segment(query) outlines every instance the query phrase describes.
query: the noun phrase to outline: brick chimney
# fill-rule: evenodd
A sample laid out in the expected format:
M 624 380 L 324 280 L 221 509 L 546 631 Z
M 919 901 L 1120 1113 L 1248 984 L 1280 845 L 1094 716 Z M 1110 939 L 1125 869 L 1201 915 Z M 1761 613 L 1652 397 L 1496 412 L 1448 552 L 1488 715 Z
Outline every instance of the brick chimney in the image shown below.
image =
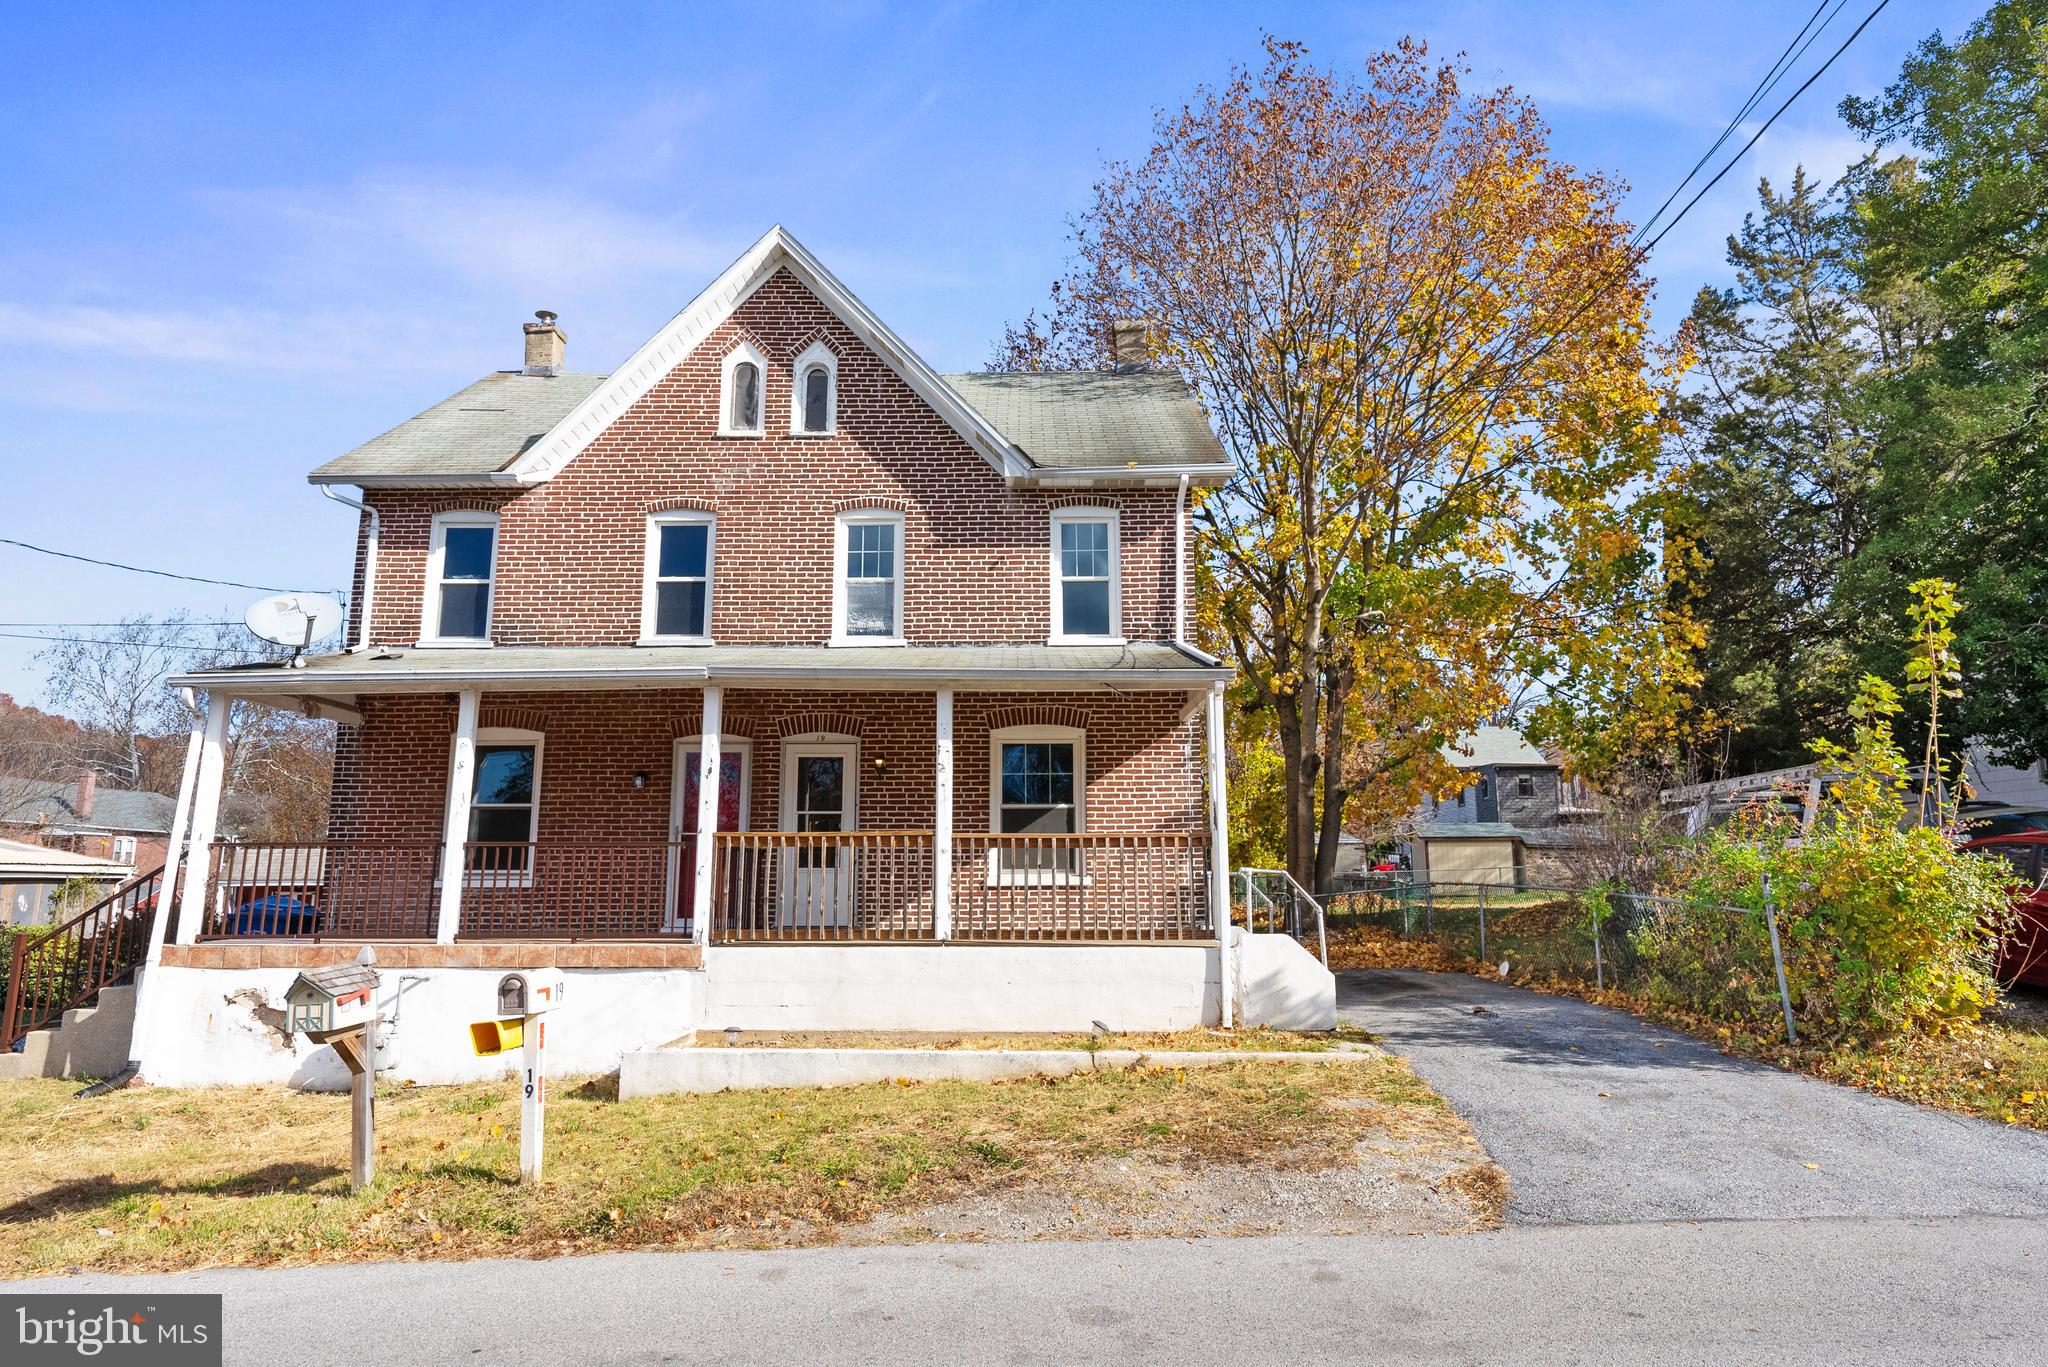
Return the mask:
M 96 772 L 86 768 L 79 774 L 73 805 L 77 818 L 81 821 L 89 820 L 92 815 L 96 797 L 97 779 Z
M 1151 368 L 1151 346 L 1156 325 L 1144 319 L 1116 319 L 1111 322 L 1111 351 L 1114 368 L 1119 373 L 1145 370 Z
M 539 310 L 535 316 L 538 321 L 523 324 L 525 344 L 523 373 L 530 376 L 556 376 L 563 372 L 566 337 L 558 326 L 554 312 Z

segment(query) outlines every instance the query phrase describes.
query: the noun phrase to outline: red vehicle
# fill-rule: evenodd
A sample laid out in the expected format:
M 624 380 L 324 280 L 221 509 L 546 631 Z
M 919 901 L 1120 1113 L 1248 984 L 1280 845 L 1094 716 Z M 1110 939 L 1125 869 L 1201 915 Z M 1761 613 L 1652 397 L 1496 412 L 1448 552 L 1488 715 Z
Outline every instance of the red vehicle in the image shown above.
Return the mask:
M 2048 986 L 2048 886 L 2048 831 L 2034 831 L 1993 837 L 1966 843 L 1965 850 L 2006 860 L 2023 886 L 2015 901 L 2020 924 L 2003 949 L 1997 973 L 2002 981 Z

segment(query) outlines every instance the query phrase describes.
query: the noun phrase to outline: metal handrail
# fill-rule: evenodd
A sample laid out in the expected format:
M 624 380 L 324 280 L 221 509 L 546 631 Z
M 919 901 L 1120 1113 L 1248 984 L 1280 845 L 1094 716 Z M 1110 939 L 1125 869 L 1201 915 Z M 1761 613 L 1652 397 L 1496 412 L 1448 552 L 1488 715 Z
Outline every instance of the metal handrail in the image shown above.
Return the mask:
M 140 966 L 146 952 L 150 926 L 167 891 L 161 885 L 162 866 L 129 879 L 93 905 L 42 932 L 32 945 L 19 929 L 12 937 L 10 970 L 0 1021 L 0 1050 L 8 1050 L 27 1033 L 61 1018 L 65 1010 L 92 1004 L 102 988 L 121 982 Z
M 1285 881 L 1296 911 L 1304 903 L 1314 911 L 1319 945 L 1319 955 L 1324 966 L 1328 967 L 1327 933 L 1324 909 L 1321 903 L 1285 870 L 1245 866 L 1238 870 L 1246 876 L 1247 898 L 1247 930 L 1252 930 L 1250 895 L 1254 888 L 1251 877 L 1279 877 Z M 1273 906 L 1272 900 L 1260 890 L 1258 895 L 1266 901 L 1269 907 Z

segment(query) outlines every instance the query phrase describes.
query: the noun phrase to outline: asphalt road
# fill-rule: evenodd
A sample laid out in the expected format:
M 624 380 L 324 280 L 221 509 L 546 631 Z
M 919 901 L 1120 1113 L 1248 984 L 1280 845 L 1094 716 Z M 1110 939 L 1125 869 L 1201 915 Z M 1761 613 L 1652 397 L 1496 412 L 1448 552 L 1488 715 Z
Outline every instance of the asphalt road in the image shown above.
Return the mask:
M 225 1292 L 228 1363 L 403 1367 L 456 1364 L 834 1363 L 1059 1364 L 1320 1363 L 1773 1363 L 2040 1363 L 2039 1290 L 2048 1265 L 2048 1221 L 1835 1221 L 1517 1228 L 1473 1236 L 1100 1242 L 808 1250 L 737 1254 L 630 1254 L 551 1261 L 362 1265 L 280 1271 L 225 1271 L 141 1279 L 81 1277 L 21 1289 L 150 1289 Z
M 1938 1112 L 1731 1058 L 1698 1040 L 1574 998 L 1544 996 L 1458 974 L 1375 971 L 1339 973 L 1339 1015 L 1378 1034 L 1463 1115 L 1511 1178 L 1510 1220 L 1519 1223 L 1607 1223 L 1646 1220 L 2048 1214 L 2048 1134 Z

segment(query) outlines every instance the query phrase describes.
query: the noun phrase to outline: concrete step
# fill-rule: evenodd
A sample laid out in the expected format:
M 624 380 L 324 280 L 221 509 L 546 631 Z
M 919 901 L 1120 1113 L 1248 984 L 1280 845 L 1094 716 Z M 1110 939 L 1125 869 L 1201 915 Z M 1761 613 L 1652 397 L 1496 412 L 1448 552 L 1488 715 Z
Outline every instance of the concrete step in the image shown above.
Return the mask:
M 123 1068 L 129 1055 L 134 1020 L 135 986 L 103 987 L 94 1005 L 66 1010 L 57 1024 L 27 1033 L 21 1052 L 0 1054 L 0 1080 L 36 1077 L 107 1077 Z

